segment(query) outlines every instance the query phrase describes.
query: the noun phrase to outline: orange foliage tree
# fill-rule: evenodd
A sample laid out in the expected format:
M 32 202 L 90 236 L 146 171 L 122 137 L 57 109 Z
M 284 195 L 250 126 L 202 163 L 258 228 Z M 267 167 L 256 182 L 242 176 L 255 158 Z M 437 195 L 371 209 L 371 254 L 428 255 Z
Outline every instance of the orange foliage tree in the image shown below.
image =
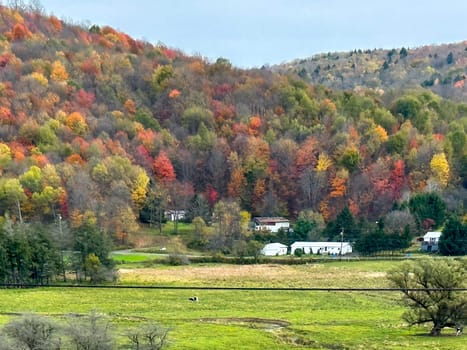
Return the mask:
M 66 124 L 75 134 L 83 136 L 87 130 L 87 125 L 85 117 L 80 113 L 78 112 L 73 112 L 68 116 L 66 120 Z
M 259 134 L 260 128 L 262 125 L 262 121 L 260 116 L 256 115 L 255 115 L 251 117 L 249 123 L 249 131 L 250 135 L 252 135 L 256 136 Z
M 22 40 L 28 38 L 29 38 L 33 35 L 32 34 L 24 23 L 16 23 L 13 27 L 11 35 L 13 40 Z
M 342 197 L 345 195 L 347 187 L 346 185 L 348 177 L 348 173 L 346 170 L 342 169 L 342 170 L 338 171 L 335 176 L 331 179 L 331 188 L 330 197 L 336 198 L 337 197 Z
M 51 16 L 49 19 L 49 21 L 57 32 L 60 32 L 62 29 L 62 24 L 61 20 L 60 20 L 56 17 L 55 16 Z

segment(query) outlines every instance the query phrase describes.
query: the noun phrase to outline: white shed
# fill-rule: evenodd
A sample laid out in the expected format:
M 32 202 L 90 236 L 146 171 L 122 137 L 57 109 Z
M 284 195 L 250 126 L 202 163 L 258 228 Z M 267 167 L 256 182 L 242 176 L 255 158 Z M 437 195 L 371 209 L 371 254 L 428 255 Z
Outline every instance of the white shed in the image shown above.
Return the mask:
M 261 250 L 261 254 L 262 254 L 266 256 L 271 256 L 286 255 L 287 253 L 287 246 L 283 244 L 279 243 L 269 243 Z
M 304 254 L 320 254 L 339 255 L 342 247 L 342 255 L 352 253 L 352 245 L 348 242 L 302 242 L 294 242 L 291 246 L 291 254 L 295 254 L 294 253 L 296 249 L 301 249 Z
M 422 250 L 429 252 L 434 252 L 439 250 L 438 246 L 439 240 L 442 234 L 442 232 L 435 231 L 433 232 L 427 232 L 423 237 L 423 241 L 421 246 Z
M 166 210 L 165 212 L 165 216 L 167 220 L 171 221 L 182 220 L 185 218 L 185 210 Z

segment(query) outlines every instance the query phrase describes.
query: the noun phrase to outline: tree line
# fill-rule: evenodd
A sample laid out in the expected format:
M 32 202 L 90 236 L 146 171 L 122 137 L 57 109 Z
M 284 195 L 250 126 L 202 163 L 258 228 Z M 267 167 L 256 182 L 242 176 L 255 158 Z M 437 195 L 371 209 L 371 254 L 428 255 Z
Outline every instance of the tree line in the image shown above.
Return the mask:
M 79 282 L 88 281 L 94 283 L 115 280 L 116 276 L 113 263 L 109 256 L 111 246 L 111 242 L 106 234 L 95 226 L 91 221 L 85 220 L 81 226 L 69 228 L 65 221 L 54 225 L 15 223 L 7 218 L 0 226 L 0 283 L 13 286 L 32 285 L 46 285 L 52 282 L 73 279 Z

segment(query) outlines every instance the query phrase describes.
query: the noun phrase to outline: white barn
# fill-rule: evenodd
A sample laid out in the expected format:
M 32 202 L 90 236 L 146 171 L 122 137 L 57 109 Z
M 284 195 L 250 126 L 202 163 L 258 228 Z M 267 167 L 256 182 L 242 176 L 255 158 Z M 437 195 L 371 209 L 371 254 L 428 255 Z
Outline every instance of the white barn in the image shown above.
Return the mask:
M 265 255 L 266 256 L 271 256 L 286 255 L 288 247 L 286 245 L 279 243 L 270 243 L 265 245 L 263 249 L 261 250 L 261 254 Z
M 441 236 L 442 232 L 434 231 L 436 232 L 427 232 L 423 237 L 423 241 L 421 247 L 422 250 L 429 252 L 435 252 L 439 250 L 438 244 Z
M 282 217 L 256 217 L 252 220 L 254 221 L 255 229 L 256 231 L 267 230 L 274 233 L 278 232 L 281 228 L 287 231 L 290 227 L 290 221 Z
M 352 253 L 352 245 L 348 242 L 303 242 L 297 241 L 299 242 L 294 242 L 291 246 L 291 254 L 293 255 L 296 249 L 301 249 L 304 254 L 319 254 L 340 255 L 341 245 L 342 247 L 342 255 L 348 254 Z

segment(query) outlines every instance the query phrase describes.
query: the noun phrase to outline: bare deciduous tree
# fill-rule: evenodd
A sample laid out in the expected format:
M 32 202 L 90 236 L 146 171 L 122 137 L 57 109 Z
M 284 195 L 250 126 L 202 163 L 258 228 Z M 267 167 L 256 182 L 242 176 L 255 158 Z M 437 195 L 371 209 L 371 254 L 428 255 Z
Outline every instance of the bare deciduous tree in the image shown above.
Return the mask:
M 6 336 L 4 340 L 0 338 L 2 342 L 0 349 L 7 349 L 5 346 L 13 346 L 8 349 L 46 350 L 56 350 L 60 349 L 60 340 L 57 335 L 57 326 L 47 319 L 36 315 L 26 314 L 17 319 L 12 320 L 3 328 L 3 332 Z
M 132 349 L 137 350 L 159 350 L 163 348 L 167 343 L 168 329 L 163 327 L 156 324 L 149 324 L 134 330 L 128 333 L 127 335 L 130 340 L 132 344 Z

